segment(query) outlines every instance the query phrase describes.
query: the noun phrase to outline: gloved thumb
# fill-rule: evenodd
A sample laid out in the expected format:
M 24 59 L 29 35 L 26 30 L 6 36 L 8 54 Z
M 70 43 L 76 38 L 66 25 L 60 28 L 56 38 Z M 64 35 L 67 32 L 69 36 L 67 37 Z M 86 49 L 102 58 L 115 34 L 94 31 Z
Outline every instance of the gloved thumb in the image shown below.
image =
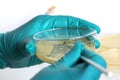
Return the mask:
M 52 65 L 51 66 L 51 67 L 56 68 L 63 67 L 64 66 L 71 67 L 72 66 L 77 62 L 81 55 L 81 53 L 84 47 L 82 43 L 81 42 L 77 42 L 73 47 L 69 53 L 67 54 L 57 62 L 56 62 Z
M 27 39 L 22 42 L 22 43 L 24 47 L 24 50 L 26 55 L 31 55 L 29 56 L 35 55 L 37 50 L 35 42 L 35 40 L 31 39 Z

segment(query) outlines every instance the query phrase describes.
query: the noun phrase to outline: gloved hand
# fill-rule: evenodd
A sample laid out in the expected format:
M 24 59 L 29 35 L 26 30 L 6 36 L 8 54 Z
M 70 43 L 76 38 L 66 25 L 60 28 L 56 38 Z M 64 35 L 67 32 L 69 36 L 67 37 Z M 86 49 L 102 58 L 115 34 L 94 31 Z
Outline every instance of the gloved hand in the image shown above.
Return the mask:
M 70 27 L 74 27 L 72 26 L 79 27 L 86 27 L 95 29 L 98 33 L 100 32 L 100 28 L 96 25 L 87 21 L 74 17 L 70 16 L 55 16 L 45 15 L 41 15 L 34 18 L 28 22 L 16 29 L 12 31 L 5 33 L 1 34 L 0 39 L 0 68 L 10 67 L 12 68 L 16 68 L 29 66 L 37 64 L 40 64 L 42 61 L 37 58 L 35 54 L 36 53 L 36 49 L 35 44 L 33 39 L 32 41 L 32 36 L 37 32 L 44 30 L 55 28 Z M 98 44 L 97 47 L 99 47 L 99 43 L 97 40 Z
M 32 79 L 33 80 L 99 80 L 101 73 L 100 71 L 91 65 L 83 61 L 82 60 L 80 57 L 81 55 L 86 57 L 90 59 L 95 62 L 104 67 L 106 67 L 106 63 L 102 57 L 93 52 L 88 50 L 79 42 L 77 42 L 70 52 L 65 56 L 57 62 L 45 68 L 36 74 Z

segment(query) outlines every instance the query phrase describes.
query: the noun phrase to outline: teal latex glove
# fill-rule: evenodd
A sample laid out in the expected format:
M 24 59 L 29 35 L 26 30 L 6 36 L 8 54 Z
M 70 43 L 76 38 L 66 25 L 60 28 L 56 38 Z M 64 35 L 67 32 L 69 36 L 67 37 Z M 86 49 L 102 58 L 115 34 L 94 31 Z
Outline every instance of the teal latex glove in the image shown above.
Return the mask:
M 101 73 L 100 71 L 91 65 L 90 65 L 87 63 L 81 60 L 80 55 L 81 57 L 81 55 L 86 57 L 97 63 L 102 66 L 106 68 L 106 63 L 104 59 L 100 56 L 93 52 L 88 50 L 79 42 L 77 42 L 70 52 L 65 56 L 57 62 L 45 68 L 36 74 L 32 79 L 33 80 L 99 80 Z
M 72 26 L 79 27 L 86 27 L 95 29 L 98 33 L 100 32 L 100 28 L 96 25 L 87 21 L 74 17 L 70 16 L 55 16 L 45 15 L 41 15 L 32 19 L 23 25 L 16 29 L 12 31 L 2 34 L 1 33 L 0 40 L 0 68 L 11 67 L 11 68 L 15 68 L 31 66 L 33 65 L 42 63 L 42 61 L 37 58 L 35 54 L 36 53 L 36 49 L 35 44 L 33 39 L 32 41 L 32 36 L 37 32 L 44 30 L 55 28 L 70 27 L 74 27 Z M 97 44 L 98 43 L 97 47 L 99 47 L 99 43 L 96 39 Z

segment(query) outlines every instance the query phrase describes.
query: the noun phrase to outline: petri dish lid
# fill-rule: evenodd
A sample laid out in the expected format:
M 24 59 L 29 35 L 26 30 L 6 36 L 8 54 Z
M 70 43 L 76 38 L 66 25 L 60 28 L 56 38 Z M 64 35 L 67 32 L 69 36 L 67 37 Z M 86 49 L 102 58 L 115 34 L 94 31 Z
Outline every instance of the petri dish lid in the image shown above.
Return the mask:
M 39 32 L 34 34 L 33 37 L 35 40 L 50 40 L 48 41 L 53 40 L 51 41 L 56 40 L 70 40 L 83 38 L 88 36 L 97 34 L 96 30 L 92 28 L 82 27 L 70 27 L 68 28 L 57 28 L 41 31 Z

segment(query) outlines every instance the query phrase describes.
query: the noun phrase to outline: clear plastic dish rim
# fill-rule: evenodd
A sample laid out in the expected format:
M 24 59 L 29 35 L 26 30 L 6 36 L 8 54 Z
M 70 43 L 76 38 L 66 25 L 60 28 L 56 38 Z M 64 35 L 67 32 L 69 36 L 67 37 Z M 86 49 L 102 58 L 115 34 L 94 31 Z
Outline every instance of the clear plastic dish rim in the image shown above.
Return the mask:
M 88 34 L 83 36 L 73 37 L 72 37 L 68 39 L 54 39 L 50 40 L 52 39 L 47 39 L 37 38 L 36 35 L 39 35 L 44 32 L 57 30 L 68 29 L 76 29 L 85 28 L 83 27 L 70 27 L 68 28 L 56 28 L 45 30 L 38 32 L 33 35 L 33 39 L 39 41 L 39 40 L 44 41 L 42 40 L 47 41 L 52 41 L 65 40 L 74 40 L 87 37 L 92 35 L 96 35 L 97 33 L 97 31 L 95 29 L 91 28 L 88 29 L 94 30 Z

